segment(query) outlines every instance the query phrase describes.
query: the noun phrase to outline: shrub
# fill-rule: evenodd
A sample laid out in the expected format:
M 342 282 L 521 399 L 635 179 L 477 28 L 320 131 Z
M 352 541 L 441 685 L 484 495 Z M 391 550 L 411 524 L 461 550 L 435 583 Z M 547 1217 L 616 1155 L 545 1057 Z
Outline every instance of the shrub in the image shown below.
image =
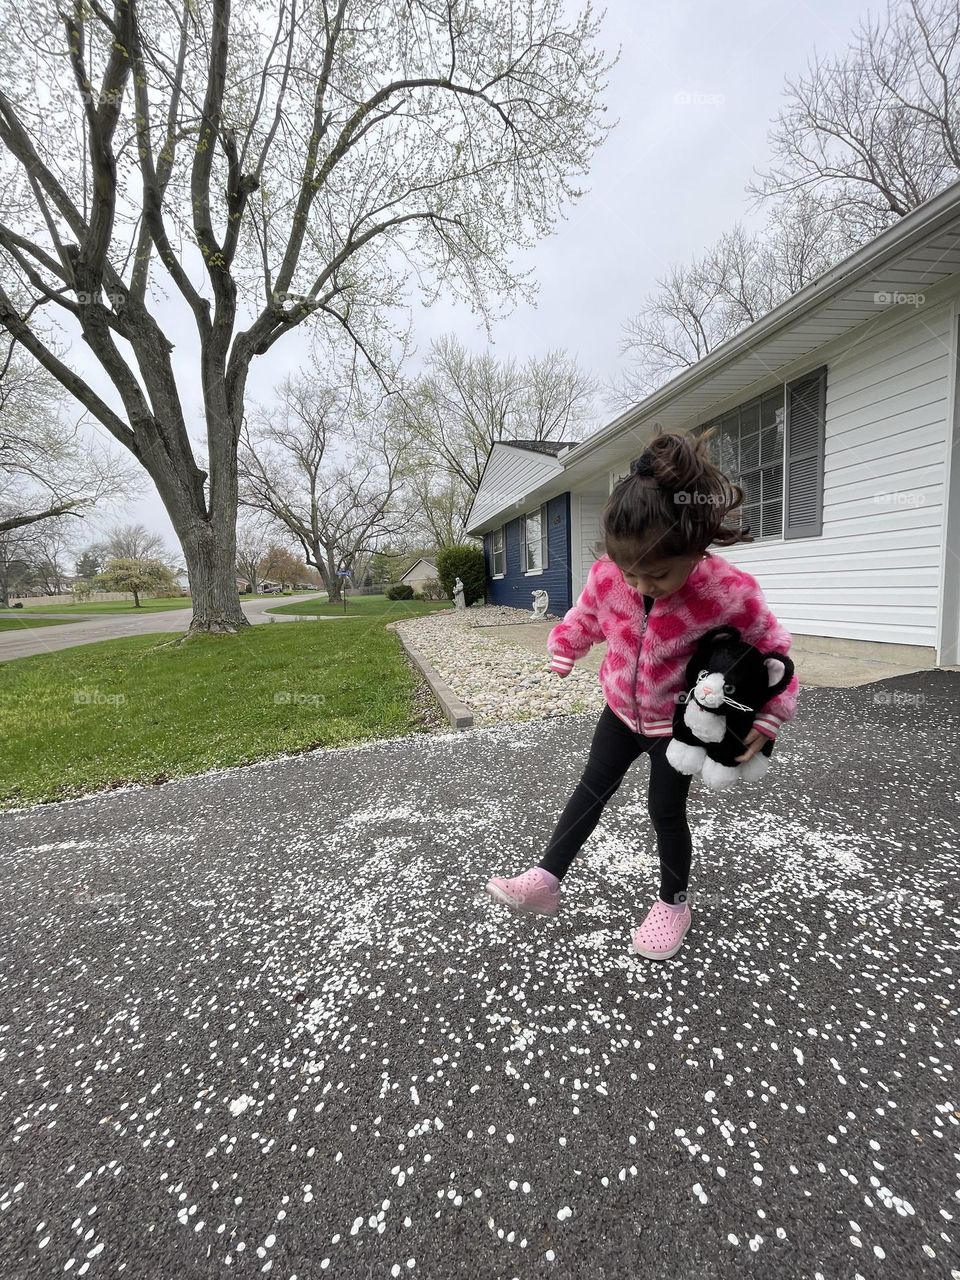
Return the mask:
M 445 593 L 438 578 L 424 580 L 423 587 L 423 598 L 427 600 L 441 600 L 445 598 Z
M 405 600 L 412 599 L 414 595 L 413 587 L 409 584 L 398 583 L 390 586 L 387 590 L 386 595 L 388 600 Z
M 486 571 L 484 555 L 481 549 L 472 545 L 460 545 L 443 548 L 435 558 L 440 583 L 445 597 L 453 599 L 455 579 L 459 576 L 464 584 L 464 597 L 467 606 L 479 601 L 484 602 L 486 594 Z

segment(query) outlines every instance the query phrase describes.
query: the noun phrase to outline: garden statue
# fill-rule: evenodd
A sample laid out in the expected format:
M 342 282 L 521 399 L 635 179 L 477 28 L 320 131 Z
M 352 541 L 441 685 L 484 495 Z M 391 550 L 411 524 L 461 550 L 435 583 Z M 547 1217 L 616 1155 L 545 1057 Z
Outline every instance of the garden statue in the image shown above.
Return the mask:
M 455 579 L 454 592 L 455 607 L 460 610 L 465 609 L 464 585 L 459 576 Z
M 532 591 L 533 603 L 533 615 L 535 620 L 544 620 L 546 615 L 549 603 L 549 597 L 547 591 L 540 589 Z

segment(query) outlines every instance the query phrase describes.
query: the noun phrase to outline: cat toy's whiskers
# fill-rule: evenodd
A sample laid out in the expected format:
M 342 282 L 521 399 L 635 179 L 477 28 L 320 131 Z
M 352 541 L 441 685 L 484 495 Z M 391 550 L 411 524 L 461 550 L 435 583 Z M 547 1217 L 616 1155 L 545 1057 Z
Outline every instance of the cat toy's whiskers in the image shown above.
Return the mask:
M 723 701 L 725 704 L 737 709 L 744 711 L 753 711 L 753 708 L 724 696 Z

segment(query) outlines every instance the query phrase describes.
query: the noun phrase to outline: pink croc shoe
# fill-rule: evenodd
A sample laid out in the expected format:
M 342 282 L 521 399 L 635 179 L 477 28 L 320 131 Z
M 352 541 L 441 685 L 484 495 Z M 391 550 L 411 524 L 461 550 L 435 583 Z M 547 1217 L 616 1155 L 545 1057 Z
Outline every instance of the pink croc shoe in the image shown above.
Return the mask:
M 691 924 L 691 910 L 686 903 L 682 911 L 673 910 L 658 897 L 641 925 L 633 934 L 633 947 L 636 953 L 649 959 L 668 959 L 677 953 Z
M 494 877 L 487 883 L 486 890 L 493 899 L 518 911 L 552 916 L 558 912 L 560 900 L 560 889 L 557 879 L 539 867 L 534 867 L 513 878 Z

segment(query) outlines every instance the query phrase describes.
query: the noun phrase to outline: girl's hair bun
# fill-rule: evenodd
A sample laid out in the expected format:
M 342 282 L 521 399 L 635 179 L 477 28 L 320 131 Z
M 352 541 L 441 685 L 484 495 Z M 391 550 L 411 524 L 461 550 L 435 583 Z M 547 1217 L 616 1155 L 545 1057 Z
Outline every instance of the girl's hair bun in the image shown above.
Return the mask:
M 709 457 L 708 443 L 716 429 L 695 433 L 664 433 L 660 427 L 639 456 L 631 461 L 629 474 L 616 485 L 604 510 L 603 531 L 607 553 L 614 559 L 625 554 L 631 559 L 642 559 L 647 555 L 663 557 L 702 553 L 711 544 L 726 545 L 753 540 L 748 527 L 727 524 L 725 519 L 743 503 L 743 490 L 728 479 Z
M 646 452 L 639 457 L 633 460 L 630 465 L 630 471 L 631 475 L 647 476 L 653 476 L 654 472 L 653 463 Z

